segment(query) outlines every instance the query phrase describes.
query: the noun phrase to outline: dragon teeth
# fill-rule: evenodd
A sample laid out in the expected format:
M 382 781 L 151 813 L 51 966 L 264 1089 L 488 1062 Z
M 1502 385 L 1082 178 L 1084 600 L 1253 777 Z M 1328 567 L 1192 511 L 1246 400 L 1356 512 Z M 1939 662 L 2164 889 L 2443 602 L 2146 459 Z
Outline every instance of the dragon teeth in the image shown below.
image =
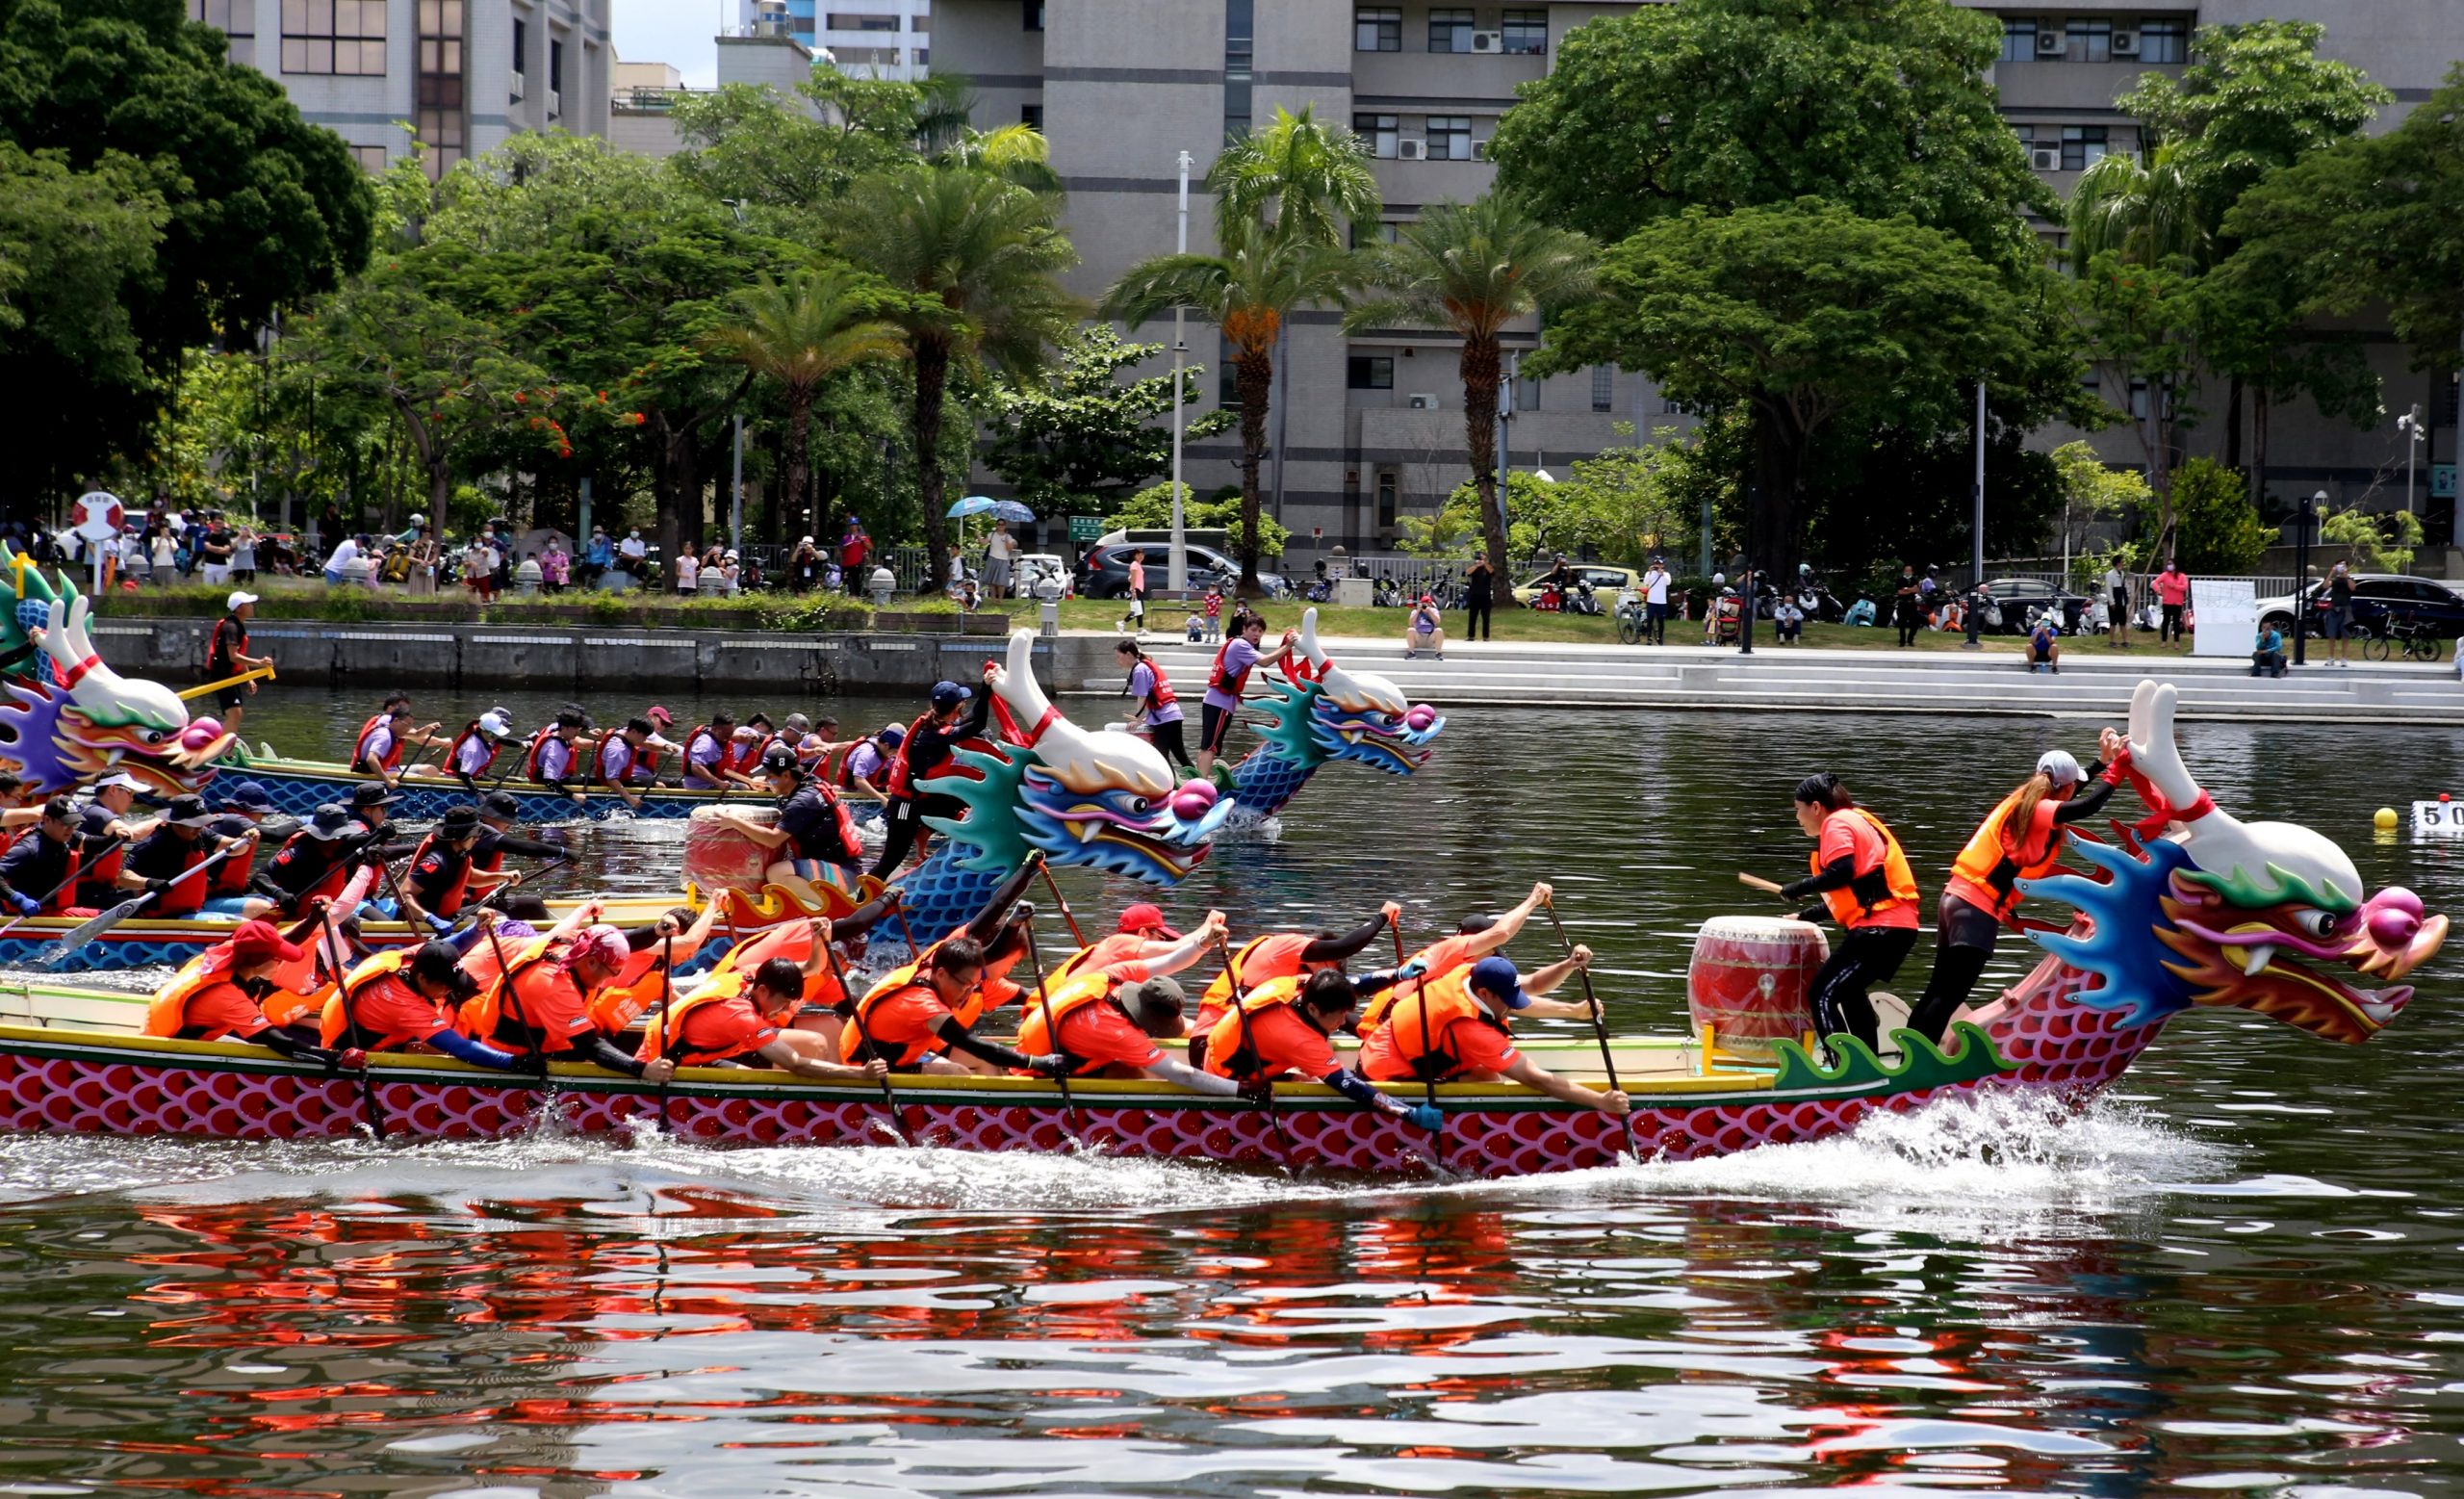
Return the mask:
M 2246 954 L 2243 970 L 2246 976 L 2255 976 L 2268 967 L 2275 954 L 2274 944 L 2262 943 L 2249 947 Z

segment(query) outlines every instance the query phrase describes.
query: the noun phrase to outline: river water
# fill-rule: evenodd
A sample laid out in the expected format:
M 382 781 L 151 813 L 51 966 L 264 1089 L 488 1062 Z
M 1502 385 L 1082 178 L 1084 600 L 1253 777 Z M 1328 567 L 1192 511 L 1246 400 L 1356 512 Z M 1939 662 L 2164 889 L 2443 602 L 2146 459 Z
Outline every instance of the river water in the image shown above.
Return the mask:
M 1142 1495 L 1718 1493 L 2432 1495 L 2464 1493 L 2464 1195 L 2452 1164 L 2453 1082 L 2464 1058 L 2455 952 L 2435 964 L 2400 1023 L 2364 1048 L 2333 1047 L 2243 1012 L 2188 1016 L 2084 1119 L 1957 1104 L 1819 1145 L 1502 1184 L 1406 1185 L 1151 1163 L 896 1150 L 721 1150 L 562 1140 L 410 1148 L 0 1139 L 0 1493 Z M 1279 842 L 1227 845 L 1167 902 L 1185 917 L 1219 903 L 1237 924 L 1349 922 L 1393 893 L 1420 935 L 1551 878 L 1624 1027 L 1678 1023 L 1692 926 L 1748 904 L 1736 868 L 1789 878 L 1805 862 L 1786 792 L 1807 770 L 1834 768 L 1897 826 L 1931 892 L 1966 829 L 2044 746 L 2092 751 L 2092 723 L 1468 711 L 1454 715 L 1434 762 L 1409 782 L 1330 767 L 1285 814 Z M 2371 834 L 2371 810 L 2464 782 L 2452 737 L 2429 732 L 2190 725 L 2185 754 L 2222 806 L 2307 822 L 2343 841 L 2371 884 L 2408 883 L 2435 909 L 2464 912 L 2457 848 Z M 674 879 L 677 824 L 571 829 L 600 884 L 656 890 Z M 249 737 L 331 752 L 367 707 L 310 696 L 258 700 Z M 1133 892 L 1072 881 L 1080 912 L 1115 911 Z M 438 698 L 422 708 L 456 723 L 486 704 Z M 1540 924 L 1513 951 L 1535 964 L 1554 949 Z

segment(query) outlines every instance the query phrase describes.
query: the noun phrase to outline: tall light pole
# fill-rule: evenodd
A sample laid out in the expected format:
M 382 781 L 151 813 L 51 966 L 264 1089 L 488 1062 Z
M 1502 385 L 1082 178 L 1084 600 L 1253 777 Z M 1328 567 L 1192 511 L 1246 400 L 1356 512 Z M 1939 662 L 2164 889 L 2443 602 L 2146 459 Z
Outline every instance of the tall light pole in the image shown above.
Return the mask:
M 1168 587 L 1177 593 L 1188 589 L 1188 580 L 1183 486 L 1183 368 L 1186 351 L 1184 308 L 1176 305 L 1173 312 L 1173 357 L 1170 535 L 1168 567 Z M 1185 255 L 1188 248 L 1189 180 L 1192 155 L 1184 150 L 1178 154 L 1179 182 L 1177 203 L 1176 252 Z
M 1981 377 L 1976 387 L 1975 443 L 1972 493 L 1972 586 L 1983 584 L 1985 568 L 1984 552 L 1987 391 L 1986 382 Z
M 730 523 L 730 549 L 740 556 L 742 537 L 744 423 L 742 415 L 737 413 L 733 422 L 732 493 Z
M 1496 521 L 1499 535 L 1505 536 L 1508 526 L 1509 422 L 1513 412 L 1513 400 L 1519 373 L 1520 350 L 1508 355 L 1507 367 L 1497 405 L 1496 471 L 1495 475 Z M 1498 585 L 1510 587 L 1510 582 L 1502 580 Z
M 2398 429 L 2405 435 L 2407 446 L 2407 470 L 2406 507 L 2407 513 L 2418 513 L 2415 498 L 2416 461 L 2421 445 L 2426 434 L 2421 418 L 2422 408 L 2417 402 L 2406 415 L 2398 418 Z
M 2313 498 L 2302 500 L 2297 506 L 2296 547 L 2297 553 L 2294 597 L 2295 633 L 2293 664 L 2306 664 L 2305 647 L 2308 618 L 2313 606 L 2309 586 L 2309 556 L 2310 533 L 2316 516 L 2324 510 L 2328 498 L 2325 490 L 2319 490 Z

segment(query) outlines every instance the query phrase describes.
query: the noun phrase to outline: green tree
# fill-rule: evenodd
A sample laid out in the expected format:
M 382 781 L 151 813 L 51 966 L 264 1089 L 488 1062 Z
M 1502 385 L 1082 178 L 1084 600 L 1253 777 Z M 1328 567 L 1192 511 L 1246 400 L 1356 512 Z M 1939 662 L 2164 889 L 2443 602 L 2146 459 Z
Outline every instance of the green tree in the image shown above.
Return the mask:
M 713 331 L 710 342 L 727 356 L 778 386 L 786 405 L 784 504 L 808 516 L 812 532 L 827 535 L 826 516 L 813 512 L 809 486 L 811 412 L 822 385 L 842 372 L 867 362 L 896 357 L 905 350 L 898 327 L 876 317 L 886 291 L 842 264 L 803 268 L 782 282 L 766 277 L 734 297 L 737 320 Z
M 1679 0 L 1588 22 L 1565 35 L 1548 78 L 1520 88 L 1523 102 L 1502 118 L 1490 147 L 1504 186 L 1545 219 L 1612 244 L 1650 222 L 1691 210 L 1785 205 L 1805 196 L 1827 197 L 1869 218 L 1908 217 L 1957 238 L 1989 264 L 2032 267 L 2041 254 L 2023 212 L 2053 215 L 2054 199 L 2031 172 L 1987 82 L 2001 41 L 1997 18 L 1936 0 Z
M 1636 443 L 1633 424 L 1619 421 L 1612 426 L 1622 441 L 1571 464 L 1569 478 L 1558 485 L 1589 520 L 1583 543 L 1611 563 L 1639 567 L 1653 556 L 1681 552 L 1695 518 L 1694 496 L 1688 491 L 1698 446 L 1675 428 L 1660 428 L 1646 442 Z
M 1173 485 L 1168 481 L 1147 487 L 1117 503 L 1107 512 L 1107 529 L 1168 530 L 1170 524 L 1170 504 Z M 1237 492 L 1228 498 L 1194 499 L 1187 482 L 1180 485 L 1185 528 L 1193 530 L 1222 530 L 1228 536 L 1242 520 L 1242 506 Z M 1290 530 L 1270 517 L 1260 518 L 1261 543 L 1266 556 L 1281 556 L 1290 541 Z
M 1109 325 L 1089 325 L 1062 345 L 1057 369 L 1033 381 L 994 381 L 987 401 L 985 464 L 1014 487 L 1019 499 L 1046 514 L 1061 512 L 1074 497 L 1087 496 L 1104 506 L 1169 468 L 1169 426 L 1158 425 L 1172 409 L 1172 377 L 1168 373 L 1122 381 L 1119 374 L 1161 353 L 1163 345 L 1125 343 Z M 1231 428 L 1235 414 L 1220 409 L 1196 416 L 1184 424 L 1185 441 L 1196 441 Z M 1202 365 L 1184 370 L 1181 404 L 1198 401 Z
M 2327 511 L 2321 516 L 2321 535 L 2325 544 L 2350 547 L 2360 554 L 2366 571 L 2406 573 L 2426 534 L 2420 517 L 2408 511 L 2367 513 L 2355 508 L 2343 511 Z
M 1055 221 L 1057 200 L 977 168 L 943 166 L 876 176 L 859 185 L 850 201 L 844 246 L 852 255 L 907 296 L 886 317 L 900 326 L 909 347 L 914 379 L 911 427 L 924 530 L 937 567 L 947 547 L 944 409 L 953 370 L 964 375 L 984 360 L 1014 373 L 1037 366 L 1047 346 L 1065 334 L 1078 309 L 1054 277 L 1076 262 L 1076 254 Z
M 1894 422 L 1931 430 L 1959 425 L 1966 405 L 1963 394 L 1977 372 L 2027 369 L 2039 354 L 2027 346 L 2033 319 L 1997 271 L 1950 235 L 1905 220 L 1876 220 L 1811 199 L 1784 207 L 1744 209 L 1719 217 L 1701 210 L 1648 224 L 1604 255 L 1601 299 L 1569 309 L 1551 327 L 1540 364 L 1551 370 L 1611 362 L 1650 372 L 1672 398 L 1706 407 L 1746 406 L 1756 418 L 1747 550 L 1758 564 L 1784 571 L 1794 563 L 1810 517 L 1809 504 L 1817 442 L 1844 424 Z
M 1346 315 L 1346 330 L 1400 326 L 1450 332 L 1462 341 L 1457 366 L 1465 394 L 1465 432 L 1490 564 L 1502 577 L 1508 561 L 1505 516 L 1497 500 L 1495 441 L 1499 388 L 1503 374 L 1500 336 L 1510 323 L 1559 309 L 1592 294 L 1598 255 L 1589 239 L 1543 224 L 1507 197 L 1492 191 L 1468 205 L 1450 201 L 1426 208 L 1417 220 L 1399 229 L 1394 242 L 1363 251 L 1361 279 L 1374 290 L 1368 299 L 1356 302 Z
M 2056 448 L 2050 454 L 2062 499 L 2061 526 L 2066 552 L 2085 552 L 2071 545 L 2083 528 L 2121 518 L 2149 502 L 2153 495 L 2143 475 L 2136 469 L 2119 469 L 2108 465 L 2088 441 L 2075 440 Z
M 2179 255 L 2155 264 L 2137 264 L 2107 248 L 2087 262 L 2068 290 L 2075 330 L 2101 390 L 2122 393 L 2127 405 L 2106 403 L 2105 421 L 2127 423 L 2148 471 L 2156 503 L 2156 539 L 2160 550 L 2173 524 L 2170 477 L 2184 428 L 2195 426 L 2203 414 L 2197 404 L 2199 280 Z
M 1274 360 L 1285 324 L 1295 311 L 1340 302 L 1355 282 L 1355 265 L 1348 252 L 1306 239 L 1277 235 L 1262 227 L 1232 225 L 1221 254 L 1160 256 L 1133 267 L 1105 294 L 1101 313 L 1134 326 L 1177 307 L 1188 307 L 1218 325 L 1232 348 L 1242 441 L 1242 518 L 1235 544 L 1243 565 L 1242 591 L 1251 597 L 1262 590 L 1257 576 L 1262 542 L 1259 471 L 1265 448 Z
M 2145 538 L 2156 546 L 2150 556 L 2173 556 L 2190 573 L 2243 575 L 2252 573 L 2277 535 L 2276 529 L 2261 521 L 2250 500 L 2246 482 L 2232 470 L 2207 457 L 2188 459 L 2175 473 L 2173 498 L 2177 519 L 2169 549 L 2162 530 Z
M 1256 225 L 1281 237 L 1332 246 L 1344 242 L 1348 224 L 1375 220 L 1381 205 L 1366 144 L 1348 129 L 1318 120 L 1311 106 L 1295 115 L 1279 107 L 1269 124 L 1225 146 L 1207 174 L 1207 189 L 1217 194 L 1219 239 L 1227 244 Z

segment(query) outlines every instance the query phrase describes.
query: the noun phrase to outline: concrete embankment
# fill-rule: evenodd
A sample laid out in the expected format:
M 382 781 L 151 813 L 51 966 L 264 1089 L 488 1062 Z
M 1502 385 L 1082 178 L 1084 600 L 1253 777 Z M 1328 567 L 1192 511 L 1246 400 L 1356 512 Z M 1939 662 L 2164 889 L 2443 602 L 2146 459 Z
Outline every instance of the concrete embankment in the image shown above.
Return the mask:
M 1389 675 L 1409 698 L 1450 708 L 1481 705 L 1608 710 L 1735 710 L 2119 717 L 2143 676 L 2176 684 L 2185 718 L 2464 725 L 2464 688 L 2451 662 L 2310 664 L 2283 680 L 2254 679 L 2240 659 L 2106 656 L 2092 640 L 2067 646 L 2062 675 L 2029 674 L 2014 653 L 1846 651 L 1761 646 L 1750 657 L 1729 649 L 1522 642 L 1451 643 L 1445 660 L 1405 660 L 1393 640 L 1326 639 L 1325 648 L 1346 664 Z M 255 648 L 277 659 L 285 681 L 484 689 L 497 685 L 590 694 L 621 688 L 705 689 L 788 688 L 814 694 L 917 691 L 941 679 L 971 680 L 1004 647 L 1000 637 L 418 624 L 396 625 L 266 621 L 251 630 Z M 124 619 L 96 623 L 96 644 L 116 666 L 177 683 L 196 680 L 212 622 L 198 619 Z M 1121 682 L 1110 634 L 1078 633 L 1037 643 L 1037 672 L 1055 695 L 1117 694 Z M 1147 646 L 1193 706 L 1205 682 L 1214 649 L 1149 637 Z

